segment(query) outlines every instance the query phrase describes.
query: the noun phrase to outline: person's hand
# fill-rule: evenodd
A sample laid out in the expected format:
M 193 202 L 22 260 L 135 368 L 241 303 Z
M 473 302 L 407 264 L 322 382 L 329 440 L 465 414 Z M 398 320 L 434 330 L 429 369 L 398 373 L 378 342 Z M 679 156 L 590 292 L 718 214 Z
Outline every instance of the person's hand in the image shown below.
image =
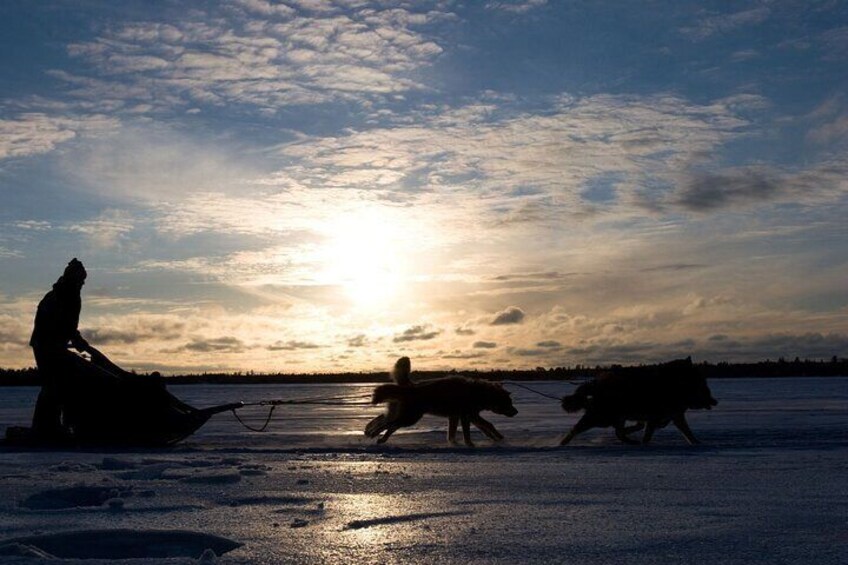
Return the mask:
M 89 343 L 78 333 L 72 338 L 71 343 L 72 346 L 79 351 L 82 352 L 90 351 L 91 347 Z

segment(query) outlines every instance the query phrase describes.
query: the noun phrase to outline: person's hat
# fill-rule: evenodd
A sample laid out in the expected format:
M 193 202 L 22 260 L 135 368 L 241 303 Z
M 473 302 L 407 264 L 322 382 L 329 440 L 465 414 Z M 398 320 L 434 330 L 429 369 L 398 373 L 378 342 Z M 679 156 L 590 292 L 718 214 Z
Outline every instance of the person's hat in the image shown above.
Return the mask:
M 83 280 L 87 277 L 87 273 L 82 263 L 77 258 L 73 258 L 68 264 L 64 271 L 63 276 L 66 279 Z

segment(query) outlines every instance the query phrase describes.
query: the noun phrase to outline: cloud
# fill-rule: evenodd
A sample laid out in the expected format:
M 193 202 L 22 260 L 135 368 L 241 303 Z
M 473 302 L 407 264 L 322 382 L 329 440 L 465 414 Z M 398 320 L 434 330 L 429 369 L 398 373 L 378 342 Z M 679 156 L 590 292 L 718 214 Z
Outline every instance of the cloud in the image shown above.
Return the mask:
M 74 233 L 83 234 L 94 247 L 101 249 L 118 248 L 122 243 L 126 242 L 134 228 L 134 221 L 126 211 L 114 209 L 108 209 L 101 212 L 95 219 L 82 221 L 64 226 L 65 230 Z
M 579 98 L 563 95 L 548 101 L 546 110 L 528 114 L 507 102 L 482 99 L 463 106 L 412 111 L 397 123 L 355 131 L 340 136 L 304 138 L 282 146 L 280 154 L 296 163 L 284 172 L 301 186 L 362 190 L 384 194 L 388 198 L 420 204 L 449 201 L 457 209 L 490 227 L 517 227 L 556 221 L 604 208 L 641 213 L 664 202 L 670 187 L 695 163 L 708 162 L 719 146 L 743 134 L 749 123 L 735 113 L 741 102 L 736 98 L 701 106 L 670 95 L 626 96 L 599 95 Z M 585 187 L 613 173 L 617 179 L 615 198 L 603 203 L 589 201 Z
M 75 180 L 82 189 L 127 202 L 152 204 L 166 202 L 173 209 L 175 203 L 198 193 L 213 193 L 217 191 L 238 192 L 248 186 L 251 179 L 260 176 L 263 171 L 256 157 L 247 154 L 243 147 L 225 145 L 193 137 L 167 127 L 133 124 L 126 126 L 106 139 L 97 139 L 62 155 L 59 163 L 64 174 Z
M 756 25 L 766 20 L 771 15 L 771 10 L 765 6 L 755 8 L 727 14 L 721 14 L 704 17 L 694 26 L 686 27 L 681 30 L 684 34 L 698 41 L 707 39 L 715 35 L 730 33 L 744 27 Z
M 241 340 L 232 336 L 224 336 L 213 338 L 197 338 L 179 348 L 178 351 L 186 351 L 198 353 L 206 353 L 210 352 L 223 353 L 237 353 L 245 351 L 247 348 Z
M 732 62 L 742 62 L 751 60 L 760 57 L 761 55 L 757 50 L 751 49 L 744 49 L 742 50 L 738 50 L 731 54 L 730 58 Z
M 125 316 L 111 324 L 107 325 L 102 323 L 94 327 L 81 330 L 83 336 L 94 345 L 134 344 L 149 341 L 153 342 L 166 341 L 173 341 L 181 338 L 187 326 L 185 322 L 177 320 L 174 316 L 151 315 L 131 315 Z
M 497 1 L 491 1 L 486 3 L 485 7 L 490 10 L 521 14 L 546 5 L 548 0 L 501 0 Z
M 848 335 L 840 333 L 830 333 L 811 332 L 801 334 L 785 333 L 735 337 L 724 335 L 710 336 L 709 343 L 701 348 L 703 357 L 716 360 L 759 360 L 767 358 L 775 360 L 781 357 L 792 358 L 826 359 L 833 356 L 844 357 L 848 355 Z
M 448 353 L 441 355 L 441 359 L 457 359 L 462 360 L 477 359 L 485 357 L 486 354 L 482 352 L 463 352 L 459 350 L 455 350 L 454 352 Z
M 0 160 L 19 157 L 26 157 L 50 152 L 63 143 L 76 138 L 81 135 L 100 134 L 114 130 L 118 124 L 118 120 L 100 115 L 77 117 L 61 117 L 48 115 L 44 113 L 22 113 L 10 119 L 0 119 Z
M 848 112 L 834 118 L 830 121 L 813 128 L 806 134 L 806 139 L 814 143 L 822 145 L 830 144 L 848 139 Z
M 289 17 L 296 15 L 296 10 L 285 4 L 279 3 L 275 3 L 265 0 L 237 0 L 237 3 L 250 12 L 259 14 L 264 16 Z
M 822 163 L 806 170 L 795 172 L 781 170 L 774 167 L 755 166 L 726 169 L 720 172 L 695 172 L 685 179 L 683 187 L 676 195 L 674 203 L 687 210 L 697 212 L 708 212 L 739 205 L 749 205 L 778 200 L 792 199 L 797 202 L 808 202 L 835 197 L 839 193 L 845 190 L 846 184 L 845 175 L 848 170 L 848 163 L 835 161 Z
M 574 273 L 544 272 L 531 272 L 529 273 L 517 273 L 505 275 L 498 275 L 492 279 L 496 281 L 514 281 L 529 282 L 540 281 L 561 280 L 576 274 Z
M 644 267 L 640 270 L 643 272 L 672 271 L 681 271 L 702 269 L 708 267 L 708 265 L 701 263 L 672 263 L 668 264 Z
M 91 69 L 74 74 L 57 72 L 53 75 L 68 82 L 70 94 L 79 98 L 115 100 L 116 105 L 146 104 L 155 109 L 242 105 L 270 112 L 287 105 L 320 104 L 335 100 L 358 100 L 424 88 L 410 76 L 438 56 L 443 48 L 418 28 L 451 15 L 437 10 L 432 3 L 418 4 L 412 9 L 364 2 L 352 7 L 327 3 L 274 4 L 260 0 L 247 0 L 232 6 L 187 11 L 167 23 L 139 22 L 108 28 L 96 39 L 69 44 L 68 54 L 89 64 Z
M 553 340 L 539 341 L 535 346 L 548 349 L 559 349 L 563 346 L 560 342 Z
M 0 343 L 3 347 L 11 345 L 18 349 L 28 345 L 31 331 L 30 327 L 26 325 L 20 317 L 7 314 L 0 314 Z
M 779 195 L 784 188 L 778 180 L 770 175 L 768 171 L 760 169 L 742 169 L 721 174 L 709 173 L 704 173 L 693 176 L 681 194 L 679 202 L 683 207 L 695 211 L 704 211 L 721 208 L 740 203 L 749 203 L 772 199 Z
M 475 341 L 472 346 L 473 348 L 482 349 L 493 349 L 497 347 L 497 342 L 481 341 Z
M 507 352 L 511 355 L 522 357 L 534 357 L 543 356 L 550 353 L 549 349 L 535 348 L 508 347 Z
M 516 306 L 511 306 L 497 313 L 491 321 L 489 325 L 500 325 L 519 324 L 525 319 L 525 312 Z
M 266 347 L 269 351 L 287 351 L 317 349 L 323 346 L 314 343 L 294 340 L 290 340 L 285 342 L 277 341 L 273 344 Z
M 848 52 L 848 26 L 842 26 L 827 30 L 821 33 L 819 37 L 825 51 L 825 59 L 835 61 L 842 61 Z
M 14 227 L 19 229 L 37 232 L 50 230 L 52 226 L 50 222 L 38 220 L 21 220 L 11 223 Z
M 15 258 L 24 256 L 21 251 L 17 250 L 8 248 L 0 244 L 0 258 Z
M 364 334 L 360 334 L 348 339 L 346 342 L 349 347 L 363 347 L 369 344 L 369 338 Z
M 439 330 L 431 330 L 428 325 L 416 325 L 404 330 L 401 334 L 394 337 L 393 342 L 398 343 L 433 339 L 441 333 Z
M 474 335 L 476 333 L 474 329 L 463 327 L 456 327 L 454 331 L 457 335 L 466 336 Z

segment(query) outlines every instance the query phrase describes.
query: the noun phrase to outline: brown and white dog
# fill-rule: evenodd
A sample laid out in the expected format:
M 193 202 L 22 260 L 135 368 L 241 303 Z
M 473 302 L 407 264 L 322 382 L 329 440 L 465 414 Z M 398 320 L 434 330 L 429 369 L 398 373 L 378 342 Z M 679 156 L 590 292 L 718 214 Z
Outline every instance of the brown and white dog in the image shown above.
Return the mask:
M 377 443 L 385 443 L 398 428 L 415 425 L 426 413 L 449 418 L 448 441 L 454 444 L 458 423 L 462 424 L 464 443 L 469 446 L 473 446 L 470 435 L 470 427 L 472 423 L 495 442 L 504 438 L 490 422 L 480 416 L 480 412 L 487 410 L 510 417 L 518 413 L 511 401 L 510 393 L 497 383 L 461 377 L 448 377 L 415 384 L 409 378 L 410 360 L 404 356 L 398 360 L 392 373 L 393 378 L 397 384 L 380 385 L 373 391 L 372 404 L 388 403 L 387 412 L 375 418 L 366 426 L 365 433 L 370 438 L 382 434 Z

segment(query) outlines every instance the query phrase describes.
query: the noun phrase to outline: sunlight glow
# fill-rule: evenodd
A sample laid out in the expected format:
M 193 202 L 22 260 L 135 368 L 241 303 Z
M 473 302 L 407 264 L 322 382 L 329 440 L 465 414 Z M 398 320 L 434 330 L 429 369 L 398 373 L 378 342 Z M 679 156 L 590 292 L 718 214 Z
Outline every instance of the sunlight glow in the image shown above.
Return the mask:
M 407 259 L 412 250 L 407 249 L 399 220 L 394 214 L 374 209 L 364 209 L 360 213 L 337 218 L 324 228 L 329 239 L 319 254 L 324 268 L 323 277 L 328 283 L 341 285 L 345 294 L 355 307 L 364 310 L 375 310 L 385 306 L 401 295 L 401 282 L 406 271 Z

